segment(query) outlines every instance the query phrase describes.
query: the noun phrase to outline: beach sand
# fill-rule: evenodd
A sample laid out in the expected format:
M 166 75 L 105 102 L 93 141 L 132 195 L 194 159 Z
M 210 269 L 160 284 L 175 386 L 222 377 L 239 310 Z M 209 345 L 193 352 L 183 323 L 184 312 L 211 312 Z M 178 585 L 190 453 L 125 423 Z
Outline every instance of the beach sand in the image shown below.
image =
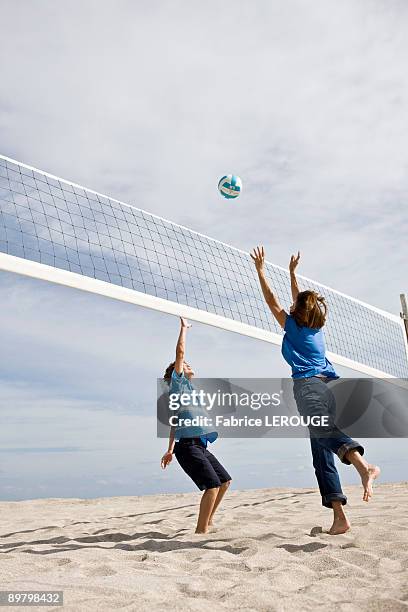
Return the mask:
M 230 490 L 218 514 L 215 527 L 208 535 L 193 534 L 200 493 L 92 499 L 48 499 L 0 503 L 0 589 L 5 590 L 64 590 L 64 612 L 98 610 L 102 612 L 119 609 L 140 611 L 171 610 L 226 610 L 269 611 L 337 609 L 345 612 L 360 611 L 408 610 L 408 483 L 376 485 L 374 498 L 367 504 L 361 500 L 361 487 L 346 487 L 353 530 L 341 536 L 331 536 L 324 532 L 331 524 L 331 511 L 322 508 L 317 489 L 270 489 L 239 491 Z M 41 605 L 35 610 L 51 610 Z

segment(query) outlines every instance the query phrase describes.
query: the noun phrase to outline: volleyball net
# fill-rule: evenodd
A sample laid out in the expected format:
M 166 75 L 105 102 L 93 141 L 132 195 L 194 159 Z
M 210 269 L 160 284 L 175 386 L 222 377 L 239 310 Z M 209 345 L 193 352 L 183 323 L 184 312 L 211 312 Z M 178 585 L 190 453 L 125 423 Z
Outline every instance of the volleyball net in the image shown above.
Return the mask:
M 281 343 L 282 331 L 264 302 L 253 263 L 248 253 L 132 206 L 0 155 L 0 269 L 6 270 L 100 294 L 172 314 L 183 316 L 228 330 L 277 344 Z M 314 289 L 325 296 L 329 311 L 325 332 L 328 355 L 332 361 L 368 375 L 403 378 L 408 377 L 407 344 L 402 320 L 397 316 L 386 312 L 299 275 L 298 280 L 301 289 Z M 288 270 L 266 262 L 266 273 L 284 308 L 288 310 L 292 302 Z

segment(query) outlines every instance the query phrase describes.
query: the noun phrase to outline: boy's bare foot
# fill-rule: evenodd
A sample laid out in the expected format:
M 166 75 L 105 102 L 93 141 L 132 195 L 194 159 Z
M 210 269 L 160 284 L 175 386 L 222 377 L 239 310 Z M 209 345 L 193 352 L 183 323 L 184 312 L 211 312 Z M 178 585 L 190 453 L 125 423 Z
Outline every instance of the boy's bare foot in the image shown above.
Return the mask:
M 204 530 L 200 530 L 196 529 L 195 534 L 204 534 L 208 533 L 208 528 Z
M 351 525 L 346 516 L 343 517 L 339 518 L 335 518 L 331 527 L 328 533 L 331 535 L 337 535 L 342 534 L 346 532 L 350 529 Z
M 368 502 L 373 494 L 373 483 L 375 479 L 379 476 L 381 471 L 379 467 L 374 465 L 369 465 L 365 473 L 361 474 L 361 478 L 364 490 L 363 497 L 363 501 Z

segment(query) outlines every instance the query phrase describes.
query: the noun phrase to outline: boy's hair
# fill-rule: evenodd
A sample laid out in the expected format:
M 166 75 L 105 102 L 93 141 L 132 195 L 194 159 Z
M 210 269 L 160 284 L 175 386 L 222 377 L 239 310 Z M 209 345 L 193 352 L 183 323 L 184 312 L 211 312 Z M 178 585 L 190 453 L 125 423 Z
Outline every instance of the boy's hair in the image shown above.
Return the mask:
M 175 361 L 173 361 L 173 362 L 169 364 L 165 371 L 164 376 L 163 375 L 164 380 L 170 383 L 170 382 L 175 365 Z
M 316 329 L 323 327 L 326 321 L 327 311 L 327 307 L 324 296 L 319 295 L 317 292 L 310 290 L 299 292 L 295 303 L 293 312 L 291 313 L 298 325 Z

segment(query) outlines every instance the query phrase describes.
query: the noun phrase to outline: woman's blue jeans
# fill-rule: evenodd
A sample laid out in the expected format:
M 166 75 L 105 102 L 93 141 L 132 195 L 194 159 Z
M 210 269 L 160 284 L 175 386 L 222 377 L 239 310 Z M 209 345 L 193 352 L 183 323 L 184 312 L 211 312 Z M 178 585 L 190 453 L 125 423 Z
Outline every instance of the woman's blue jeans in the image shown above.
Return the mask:
M 334 454 L 338 456 L 343 463 L 350 464 L 345 456 L 352 449 L 358 450 L 360 454 L 364 455 L 364 448 L 357 442 L 339 430 L 335 425 L 336 405 L 334 396 L 324 379 L 317 377 L 294 379 L 294 395 L 300 416 L 327 416 L 329 424 L 327 427 L 317 427 L 310 425 L 309 430 L 314 469 L 322 499 L 322 505 L 331 509 L 333 501 L 341 501 L 343 505 L 347 503 L 347 498 L 343 493 L 338 472 L 335 465 Z

